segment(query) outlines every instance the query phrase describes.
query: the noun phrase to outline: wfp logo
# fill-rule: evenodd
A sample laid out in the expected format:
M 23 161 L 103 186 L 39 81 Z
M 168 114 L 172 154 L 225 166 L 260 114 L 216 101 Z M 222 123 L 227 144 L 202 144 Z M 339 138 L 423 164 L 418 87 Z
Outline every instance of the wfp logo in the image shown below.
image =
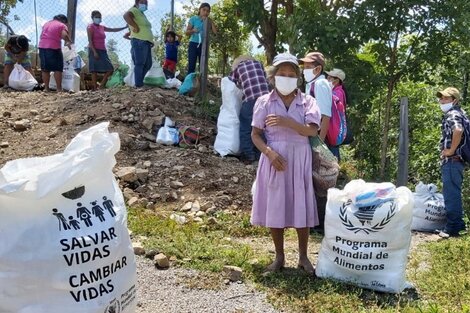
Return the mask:
M 367 234 L 378 232 L 384 228 L 391 220 L 396 213 L 397 205 L 394 201 L 388 200 L 373 205 L 360 207 L 352 213 L 352 217 L 348 215 L 348 208 L 356 208 L 353 204 L 351 198 L 347 202 L 343 203 L 340 209 L 339 217 L 343 225 L 346 229 L 356 233 L 363 232 Z M 382 218 L 377 218 L 375 214 L 378 208 L 382 209 L 388 206 L 386 216 Z

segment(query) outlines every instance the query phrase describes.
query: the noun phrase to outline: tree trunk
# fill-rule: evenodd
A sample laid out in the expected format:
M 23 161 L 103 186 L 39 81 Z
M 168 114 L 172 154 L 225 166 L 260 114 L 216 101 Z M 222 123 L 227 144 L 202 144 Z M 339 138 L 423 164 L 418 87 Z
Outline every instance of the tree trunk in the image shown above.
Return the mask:
M 462 103 L 466 103 L 467 101 L 468 90 L 469 80 L 469 73 L 467 69 L 465 69 L 463 85 L 462 96 Z
M 384 121 L 382 141 L 381 150 L 381 155 L 380 172 L 379 176 L 382 181 L 385 179 L 385 171 L 387 164 L 388 140 L 388 136 L 390 128 L 390 116 L 392 100 L 393 92 L 397 81 L 395 77 L 391 77 L 388 83 L 386 102 L 385 104 Z

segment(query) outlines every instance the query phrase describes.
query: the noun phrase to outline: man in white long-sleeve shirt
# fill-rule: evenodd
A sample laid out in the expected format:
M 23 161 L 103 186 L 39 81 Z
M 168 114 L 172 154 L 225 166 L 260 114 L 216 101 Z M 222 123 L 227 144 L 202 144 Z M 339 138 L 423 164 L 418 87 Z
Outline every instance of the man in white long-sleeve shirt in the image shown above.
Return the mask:
M 320 133 L 319 134 L 320 138 L 324 141 L 327 134 L 331 116 L 332 114 L 332 89 L 328 81 L 325 77 L 324 72 L 325 59 L 322 53 L 318 52 L 310 52 L 305 55 L 305 57 L 299 60 L 303 65 L 303 72 L 306 84 L 305 94 L 308 94 L 314 97 L 320 109 L 321 117 Z M 324 221 L 326 202 L 326 198 L 316 196 L 317 206 L 320 224 L 314 229 L 320 232 L 323 232 Z M 338 156 L 339 154 L 339 147 L 329 147 L 333 154 L 337 155 L 333 150 L 338 148 Z
M 303 72 L 306 83 L 306 88 L 305 93 L 310 95 L 315 98 L 320 109 L 321 114 L 320 137 L 324 142 L 328 130 L 329 122 L 331 116 L 332 96 L 332 90 L 324 74 L 325 59 L 322 53 L 318 52 L 311 52 L 299 61 L 303 64 Z

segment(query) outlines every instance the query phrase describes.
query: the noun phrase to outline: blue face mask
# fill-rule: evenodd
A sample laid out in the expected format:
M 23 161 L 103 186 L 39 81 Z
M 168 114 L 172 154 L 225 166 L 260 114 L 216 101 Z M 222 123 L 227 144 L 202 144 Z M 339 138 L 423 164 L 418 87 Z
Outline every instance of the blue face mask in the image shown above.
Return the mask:
M 96 24 L 100 24 L 102 21 L 102 19 L 100 18 L 93 18 L 93 23 Z
M 145 4 L 139 4 L 138 8 L 141 12 L 145 12 L 147 9 L 147 5 Z

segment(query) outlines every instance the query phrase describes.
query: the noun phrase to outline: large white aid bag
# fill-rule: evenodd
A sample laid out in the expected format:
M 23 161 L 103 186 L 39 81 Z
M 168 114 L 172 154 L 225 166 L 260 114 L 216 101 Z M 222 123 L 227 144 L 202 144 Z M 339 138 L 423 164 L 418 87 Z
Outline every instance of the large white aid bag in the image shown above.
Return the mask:
M 439 229 L 444 229 L 446 222 L 446 213 L 443 194 L 437 192 L 437 186 L 433 184 L 426 184 L 419 182 L 413 194 L 414 199 L 413 218 L 411 228 L 412 230 L 433 232 Z
M 62 74 L 62 89 L 67 91 L 78 92 L 80 91 L 80 75 L 78 75 L 75 71 L 73 67 L 72 61 L 66 61 L 68 62 L 64 62 L 64 66 Z M 55 90 L 57 89 L 57 86 L 53 72 L 51 72 L 51 74 L 49 86 L 50 89 Z
M 118 134 L 108 132 L 108 123 L 102 123 L 78 134 L 62 153 L 46 157 L 23 159 L 8 162 L 0 171 L 0 313 L 98 313 L 109 312 L 132 313 L 136 309 L 136 265 L 127 225 L 127 214 L 123 197 L 112 171 L 120 144 Z
M 224 77 L 221 82 L 222 98 L 222 104 L 218 118 L 217 125 L 217 134 L 214 146 L 215 151 L 219 153 L 221 156 L 232 155 L 238 155 L 240 151 L 239 126 L 240 126 L 239 115 L 241 109 L 243 92 L 227 77 Z
M 396 187 L 390 183 L 367 183 L 362 180 L 353 180 L 345 186 L 344 190 L 332 188 L 328 190 L 328 196 L 325 219 L 325 235 L 321 245 L 316 268 L 316 275 L 320 277 L 331 278 L 351 283 L 361 287 L 386 292 L 399 293 L 408 285 L 405 279 L 405 273 L 411 237 L 410 227 L 412 218 L 413 200 L 411 191 L 405 187 Z
M 21 65 L 19 64 L 15 64 L 13 69 L 9 77 L 8 84 L 12 89 L 23 91 L 29 91 L 33 90 L 38 83 L 34 76 Z

